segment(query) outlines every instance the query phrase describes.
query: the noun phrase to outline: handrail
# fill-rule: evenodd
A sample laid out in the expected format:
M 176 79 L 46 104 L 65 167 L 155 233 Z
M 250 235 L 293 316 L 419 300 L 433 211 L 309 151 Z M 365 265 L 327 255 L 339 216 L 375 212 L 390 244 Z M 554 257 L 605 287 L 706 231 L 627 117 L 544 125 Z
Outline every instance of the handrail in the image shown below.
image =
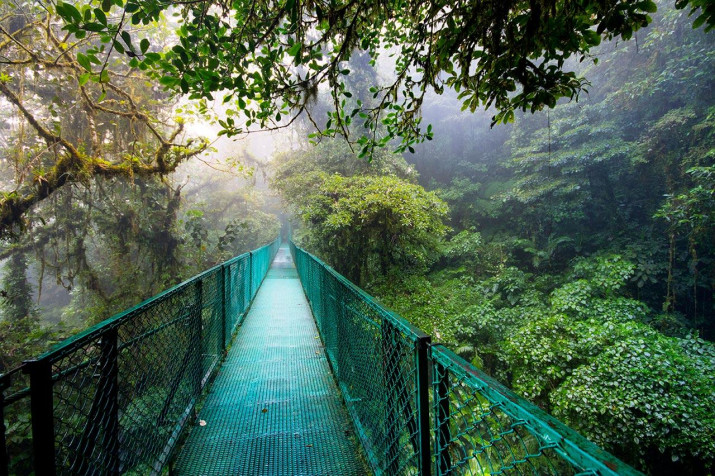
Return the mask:
M 39 476 L 70 473 L 115 474 L 133 471 L 139 474 L 160 472 L 169 459 L 196 403 L 225 353 L 235 330 L 240 324 L 280 245 L 280 238 L 251 252 L 240 255 L 201 273 L 61 342 L 45 353 L 0 377 L 0 475 L 33 473 Z M 7 441 L 4 420 L 9 419 L 11 428 L 25 421 L 31 413 L 31 429 L 24 439 Z
M 430 337 L 398 315 L 384 308 L 368 295 L 319 259 L 291 243 L 291 249 L 305 293 L 310 303 L 331 364 L 368 459 L 376 474 L 419 474 L 423 476 L 466 474 L 560 474 L 637 475 L 641 474 L 510 390 L 440 344 L 430 345 Z M 368 327 L 360 324 L 366 319 L 377 325 Z
M 281 242 L 277 241 L 214 267 L 60 343 L 41 356 L 0 377 L 0 476 L 33 472 L 39 476 L 75 472 L 159 474 L 170 459 L 191 415 L 265 276 Z M 291 250 L 331 366 L 369 462 L 376 474 L 402 475 L 493 474 L 507 473 L 633 475 L 639 473 L 519 396 L 440 344 L 431 344 L 431 337 L 375 300 L 322 261 L 291 243 Z M 6 442 L 5 418 L 15 427 L 31 412 L 32 437 L 19 444 Z

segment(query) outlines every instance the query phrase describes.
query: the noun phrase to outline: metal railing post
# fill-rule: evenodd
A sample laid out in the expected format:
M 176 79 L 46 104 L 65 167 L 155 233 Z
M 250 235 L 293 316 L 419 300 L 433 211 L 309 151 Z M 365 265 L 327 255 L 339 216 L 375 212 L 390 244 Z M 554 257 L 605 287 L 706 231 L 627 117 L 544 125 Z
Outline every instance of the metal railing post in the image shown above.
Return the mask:
M 221 310 L 221 331 L 219 334 L 221 341 L 220 349 L 221 348 L 224 354 L 226 350 L 226 338 L 227 340 L 226 324 L 227 308 L 228 304 L 226 298 L 226 275 L 228 267 L 224 264 L 221 268 L 221 303 L 222 301 Z
M 33 445 L 33 463 L 36 476 L 54 476 L 56 472 L 55 455 L 55 441 L 53 395 L 52 366 L 50 360 L 30 360 L 25 362 L 24 372 L 30 374 L 31 418 Z
M 432 467 L 431 456 L 431 442 L 430 419 L 429 394 L 431 387 L 431 383 L 429 380 L 429 363 L 428 354 L 431 343 L 431 336 L 418 337 L 416 344 L 417 358 L 417 380 L 418 402 L 419 439 L 420 443 L 419 464 L 419 474 L 422 476 L 431 476 Z
M 107 331 L 101 338 L 99 345 L 101 353 L 97 361 L 98 375 L 96 390 L 82 436 L 73 457 L 71 469 L 81 474 L 85 474 L 98 465 L 92 458 L 96 445 L 100 444 L 100 457 L 94 459 L 105 459 L 106 463 L 101 468 L 105 474 L 119 474 L 118 403 L 118 333 L 116 328 Z M 101 442 L 98 440 L 101 434 Z
M 437 454 L 437 474 L 440 476 L 448 474 L 451 464 L 451 460 L 448 447 L 450 440 L 449 417 L 450 419 L 449 398 L 449 386 L 448 375 L 445 368 L 436 363 L 434 370 L 434 377 L 437 381 L 436 393 L 437 405 L 436 420 L 437 442 L 437 446 L 436 450 Z
M 107 474 L 120 475 L 120 460 L 119 455 L 120 451 L 119 432 L 119 404 L 118 400 L 119 390 L 118 329 L 115 328 L 106 333 L 102 338 L 101 346 L 103 366 L 101 376 L 107 397 L 107 404 L 104 410 L 106 421 L 103 434 L 104 440 L 104 448 L 108 454 Z
M 203 281 L 198 279 L 196 291 L 196 308 L 194 312 L 194 318 L 191 326 L 192 338 L 191 347 L 193 348 L 194 362 L 194 395 L 197 396 L 201 395 L 203 371 L 203 345 L 202 341 L 203 307 Z

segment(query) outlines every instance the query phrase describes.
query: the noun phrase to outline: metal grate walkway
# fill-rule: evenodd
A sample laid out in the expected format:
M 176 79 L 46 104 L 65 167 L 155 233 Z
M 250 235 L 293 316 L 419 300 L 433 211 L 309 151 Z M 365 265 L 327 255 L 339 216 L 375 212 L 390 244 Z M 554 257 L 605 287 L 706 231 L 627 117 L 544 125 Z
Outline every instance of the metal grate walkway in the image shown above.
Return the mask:
M 353 433 L 353 426 L 331 373 L 321 341 L 287 246 L 282 246 L 266 277 L 199 414 L 199 422 L 192 430 L 174 465 L 173 474 L 197 476 L 209 475 L 364 475 L 369 473 Z

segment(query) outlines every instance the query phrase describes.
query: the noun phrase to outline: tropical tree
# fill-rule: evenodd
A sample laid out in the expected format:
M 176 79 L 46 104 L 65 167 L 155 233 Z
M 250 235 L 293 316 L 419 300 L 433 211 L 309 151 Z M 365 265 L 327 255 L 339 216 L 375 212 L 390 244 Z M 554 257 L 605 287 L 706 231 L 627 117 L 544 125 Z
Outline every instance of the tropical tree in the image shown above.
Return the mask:
M 0 235 L 6 235 L 24 224 L 23 217 L 34 206 L 67 184 L 88 182 L 95 177 L 165 176 L 183 161 L 204 151 L 207 145 L 206 141 L 185 139 L 183 121 L 173 121 L 165 105 L 167 95 L 157 90 L 140 70 L 132 70 L 117 60 L 117 55 L 124 50 L 101 38 L 89 28 L 73 35 L 62 30 L 61 12 L 80 15 L 73 5 L 49 9 L 37 2 L 3 2 L 0 6 L 0 101 L 5 151 L 9 159 L 3 165 L 5 176 L 0 197 Z M 112 19 L 100 14 L 100 19 L 106 23 Z M 101 72 L 92 71 L 101 64 Z
M 322 83 L 329 87 L 333 108 L 324 127 L 313 121 L 323 135 L 347 134 L 353 119 L 363 123 L 369 132 L 357 140 L 361 154 L 369 154 L 376 145 L 386 145 L 395 134 L 403 137 L 399 150 L 411 149 L 414 143 L 432 134 L 429 128 L 422 132 L 420 109 L 428 90 L 456 89 L 466 109 L 495 105 L 494 123 L 512 121 L 515 109 L 534 110 L 554 106 L 560 97 L 575 98 L 587 80 L 578 77 L 565 62 L 568 58 L 586 59 L 602 38 L 628 37 L 651 21 L 649 14 L 657 10 L 653 1 L 586 1 L 550 0 L 542 3 L 513 0 L 493 2 L 469 1 L 359 1 L 303 3 L 295 0 L 226 2 L 220 1 L 177 2 L 180 23 L 176 31 L 176 43 L 163 55 L 146 54 L 151 45 L 133 40 L 131 27 L 156 21 L 175 4 L 151 0 L 103 1 L 99 9 L 80 3 L 77 7 L 59 2 L 56 9 L 66 22 L 65 30 L 75 35 L 97 30 L 111 45 L 119 44 L 134 65 L 152 69 L 166 87 L 197 98 L 209 98 L 222 93 L 225 102 L 233 102 L 246 118 L 244 122 L 228 118 L 222 123 L 227 134 L 237 134 L 253 127 L 282 127 L 283 116 L 310 112 L 309 107 Z M 378 101 L 370 104 L 349 101 L 353 95 L 343 78 L 351 73 L 345 66 L 355 50 L 366 51 L 375 63 L 383 50 L 394 52 L 393 75 L 383 84 L 375 84 L 371 91 Z M 706 24 L 709 29 L 715 21 L 715 10 L 707 0 L 678 0 L 675 5 L 697 14 L 694 25 Z M 100 76 L 105 66 L 97 65 Z
M 323 177 L 322 183 L 298 205 L 304 222 L 308 227 L 306 245 L 334 265 L 338 270 L 361 285 L 373 277 L 386 274 L 395 268 L 403 272 L 422 271 L 438 257 L 438 242 L 447 230 L 442 221 L 448 211 L 446 205 L 433 193 L 395 177 L 345 177 L 335 175 Z

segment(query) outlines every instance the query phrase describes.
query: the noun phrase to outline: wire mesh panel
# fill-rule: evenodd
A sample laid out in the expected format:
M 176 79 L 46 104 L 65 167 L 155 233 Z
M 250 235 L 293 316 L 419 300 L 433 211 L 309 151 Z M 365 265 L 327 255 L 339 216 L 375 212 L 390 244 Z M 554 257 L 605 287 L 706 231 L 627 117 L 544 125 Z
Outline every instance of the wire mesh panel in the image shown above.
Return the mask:
M 522 399 L 441 345 L 432 349 L 434 399 L 433 404 L 435 443 L 434 459 L 438 475 L 570 475 L 641 474 L 602 450 L 538 408 Z
M 375 474 L 467 475 L 578 474 L 640 474 L 490 378 L 473 366 L 440 345 L 430 347 L 430 338 L 400 317 L 381 307 L 369 296 L 312 255 L 292 245 L 291 249 L 306 295 L 309 300 L 330 361 Z
M 331 371 L 311 313 L 294 267 L 285 249 L 279 254 L 262 285 L 220 372 L 216 378 L 199 414 L 204 425 L 194 425 L 172 467 L 173 474 L 187 476 L 208 475 L 319 475 L 362 476 L 370 474 L 359 450 L 352 424 Z
M 428 405 L 419 398 L 428 390 L 426 360 L 419 360 L 420 348 L 426 357 L 428 336 L 375 303 L 373 299 L 314 257 L 293 246 L 294 259 L 307 296 L 309 300 L 331 364 L 371 465 L 377 474 L 428 474 L 429 468 L 420 467 L 430 460 L 420 458 L 429 455 L 428 419 L 420 420 L 422 405 L 428 410 Z M 420 392 L 421 383 L 425 390 Z
M 251 254 L 247 253 L 209 270 L 65 341 L 36 360 L 27 362 L 17 371 L 0 377 L 2 416 L 11 423 L 0 432 L 0 474 L 80 474 L 84 475 L 125 474 L 146 474 L 158 472 L 166 465 L 199 396 L 223 357 L 233 331 L 250 304 L 253 282 L 260 283 L 277 246 L 271 244 Z M 261 268 L 257 270 L 251 266 L 254 253 Z
M 255 296 L 261 283 L 265 277 L 270 267 L 270 265 L 280 246 L 280 237 L 272 242 L 254 251 L 250 252 L 251 258 L 251 300 Z
M 224 334 L 225 347 L 229 344 L 230 339 L 237 326 L 241 324 L 247 308 L 251 300 L 251 280 L 250 255 L 246 253 L 235 258 L 229 261 L 225 264 L 224 279 L 224 300 L 226 304 L 226 320 Z

